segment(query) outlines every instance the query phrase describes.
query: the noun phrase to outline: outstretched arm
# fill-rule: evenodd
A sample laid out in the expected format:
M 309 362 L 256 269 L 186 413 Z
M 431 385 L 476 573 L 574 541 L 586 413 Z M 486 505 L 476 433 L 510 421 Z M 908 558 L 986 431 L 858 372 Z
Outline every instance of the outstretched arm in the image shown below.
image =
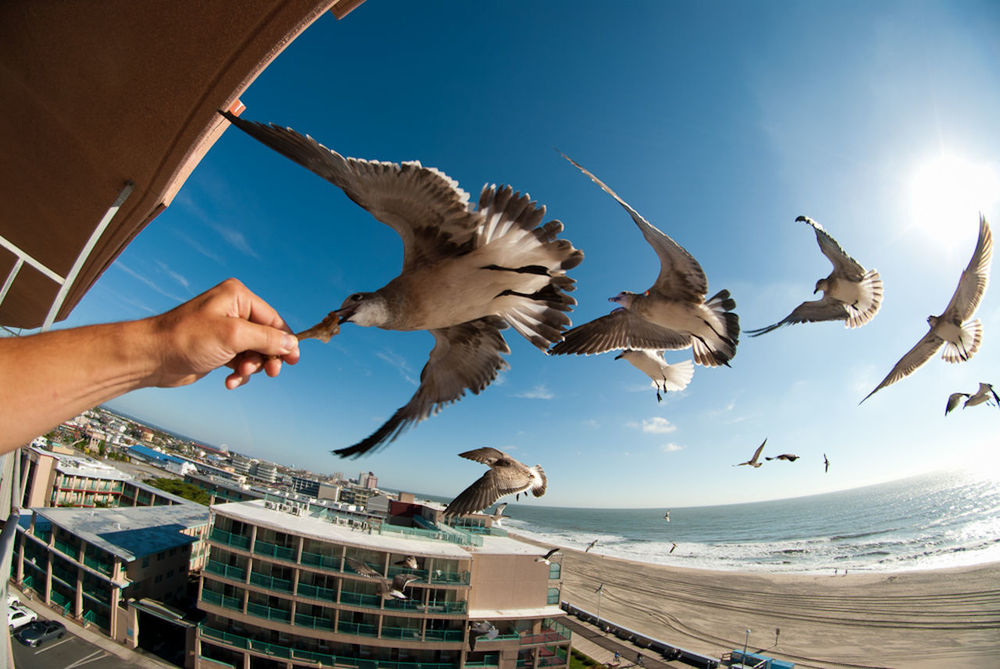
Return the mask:
M 225 379 L 226 388 L 233 389 L 249 381 L 250 376 L 262 370 L 269 376 L 277 376 L 283 362 L 295 364 L 299 357 L 298 341 L 275 310 L 235 279 L 230 279 L 168 312 L 147 319 L 53 331 L 36 335 L 0 339 L 0 453 L 8 452 L 82 411 L 133 390 L 149 386 L 172 387 L 190 384 L 223 364 L 234 370 Z

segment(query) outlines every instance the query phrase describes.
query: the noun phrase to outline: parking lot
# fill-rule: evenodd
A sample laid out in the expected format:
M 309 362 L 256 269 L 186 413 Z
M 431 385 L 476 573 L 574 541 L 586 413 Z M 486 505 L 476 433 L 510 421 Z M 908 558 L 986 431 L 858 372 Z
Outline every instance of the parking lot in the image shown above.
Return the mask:
M 68 629 L 63 639 L 52 640 L 36 648 L 27 647 L 14 638 L 11 642 L 15 667 L 26 669 L 36 668 L 55 669 L 75 669 L 79 667 L 88 667 L 94 669 L 127 669 L 134 665 L 76 636 Z

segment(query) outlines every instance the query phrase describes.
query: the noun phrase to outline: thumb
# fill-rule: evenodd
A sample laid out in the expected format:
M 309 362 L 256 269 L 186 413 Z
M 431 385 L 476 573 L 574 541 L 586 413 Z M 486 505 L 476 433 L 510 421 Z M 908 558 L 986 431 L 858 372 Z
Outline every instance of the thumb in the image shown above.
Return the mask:
M 293 335 L 282 330 L 272 327 L 243 320 L 239 320 L 239 324 L 232 336 L 230 343 L 237 354 L 246 351 L 254 351 L 269 356 L 285 356 L 298 352 L 298 339 Z

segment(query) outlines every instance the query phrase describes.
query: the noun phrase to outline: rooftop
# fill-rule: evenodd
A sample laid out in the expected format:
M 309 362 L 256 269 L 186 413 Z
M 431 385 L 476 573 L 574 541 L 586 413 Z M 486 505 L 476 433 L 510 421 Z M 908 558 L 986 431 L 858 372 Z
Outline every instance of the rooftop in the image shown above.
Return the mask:
M 57 459 L 56 469 L 67 475 L 110 480 L 132 480 L 131 476 L 110 465 L 89 457 L 65 455 L 36 448 L 32 448 L 37 452 Z
M 209 522 L 209 508 L 195 503 L 178 505 L 149 507 L 126 507 L 114 509 L 38 508 L 33 510 L 37 517 L 42 518 L 87 542 L 120 557 L 127 562 L 168 549 L 186 545 L 196 541 L 193 537 L 181 534 L 182 530 L 205 525 Z

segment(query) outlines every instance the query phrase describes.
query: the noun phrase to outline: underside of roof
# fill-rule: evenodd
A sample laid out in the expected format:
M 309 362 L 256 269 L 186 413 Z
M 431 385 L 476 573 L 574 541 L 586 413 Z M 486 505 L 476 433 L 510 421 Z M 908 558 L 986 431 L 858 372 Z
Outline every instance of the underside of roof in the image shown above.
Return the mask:
M 340 19 L 364 0 L 210 0 L 183 4 L 172 0 L 105 0 L 100 3 L 8 0 L 0 5 L 0 188 L 0 325 L 17 328 L 40 328 L 55 303 L 54 320 L 62 320 L 125 247 L 169 203 L 199 161 L 228 125 L 215 110 L 238 110 L 238 97 L 283 49 L 328 9 Z M 78 262 L 103 218 L 111 220 L 86 257 Z M 124 198 L 117 212 L 108 209 Z

